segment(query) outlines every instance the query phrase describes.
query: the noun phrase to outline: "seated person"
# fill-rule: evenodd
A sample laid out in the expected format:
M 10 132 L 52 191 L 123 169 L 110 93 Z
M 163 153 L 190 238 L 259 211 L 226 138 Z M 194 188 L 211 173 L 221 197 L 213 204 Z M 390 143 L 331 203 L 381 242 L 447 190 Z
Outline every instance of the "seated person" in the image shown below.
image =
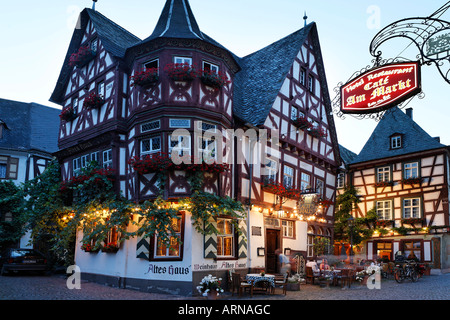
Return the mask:
M 320 269 L 321 271 L 326 270 L 330 270 L 330 266 L 328 264 L 326 259 L 323 259 L 320 265 Z
M 307 268 L 308 267 L 311 267 L 314 275 L 318 275 L 320 274 L 320 270 L 317 265 L 317 262 L 313 261 L 310 261 L 306 263 Z

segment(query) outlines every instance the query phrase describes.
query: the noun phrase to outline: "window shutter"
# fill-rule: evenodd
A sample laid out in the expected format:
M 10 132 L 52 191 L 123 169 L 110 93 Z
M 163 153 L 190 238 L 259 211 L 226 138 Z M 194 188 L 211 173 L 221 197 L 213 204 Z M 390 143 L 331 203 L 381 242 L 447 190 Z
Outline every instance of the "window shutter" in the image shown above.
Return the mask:
M 137 258 L 149 260 L 150 258 L 150 238 L 142 236 L 137 238 L 137 242 L 136 255 Z M 139 217 L 138 221 L 139 223 L 141 222 L 143 218 Z
M 217 257 L 217 237 L 216 233 L 212 233 L 210 234 L 206 234 L 204 237 L 204 258 L 207 259 L 216 259 Z M 204 226 L 205 231 L 217 230 L 217 221 L 212 217 L 210 217 L 208 221 L 205 224 L 205 228 Z
M 7 178 L 9 179 L 16 180 L 18 176 L 18 172 L 19 160 L 18 158 L 9 158 L 8 165 L 7 173 L 8 177 Z
M 239 222 L 239 226 L 241 233 L 239 236 L 238 241 L 238 257 L 241 258 L 247 258 L 247 242 L 246 238 L 247 232 L 247 228 L 246 221 L 244 220 L 240 220 Z

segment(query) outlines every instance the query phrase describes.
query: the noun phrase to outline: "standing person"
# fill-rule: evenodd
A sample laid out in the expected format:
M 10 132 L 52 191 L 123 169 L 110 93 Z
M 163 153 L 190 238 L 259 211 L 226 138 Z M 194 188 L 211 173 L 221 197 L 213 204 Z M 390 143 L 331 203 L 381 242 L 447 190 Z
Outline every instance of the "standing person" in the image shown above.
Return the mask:
M 288 257 L 282 253 L 280 249 L 276 249 L 278 250 L 275 250 L 275 254 L 279 255 L 278 256 L 278 262 L 280 265 L 280 273 L 284 274 L 286 273 L 290 274 L 291 268 L 291 266 L 290 261 Z

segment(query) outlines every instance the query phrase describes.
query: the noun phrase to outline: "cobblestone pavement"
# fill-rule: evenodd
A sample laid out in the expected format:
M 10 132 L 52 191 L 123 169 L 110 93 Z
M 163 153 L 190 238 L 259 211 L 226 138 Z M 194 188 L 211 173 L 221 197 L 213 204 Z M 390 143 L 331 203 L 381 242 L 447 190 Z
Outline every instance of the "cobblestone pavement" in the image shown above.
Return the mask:
M 220 296 L 219 300 L 243 300 L 247 301 L 258 300 L 450 300 L 450 274 L 426 276 L 414 283 L 406 279 L 401 285 L 392 280 L 382 280 L 380 289 L 368 289 L 365 285 L 354 284 L 349 288 L 332 287 L 328 288 L 322 288 L 317 285 L 302 285 L 300 291 L 296 292 L 288 291 L 285 297 L 278 288 L 275 295 L 255 294 L 253 298 L 246 294 L 241 297 L 227 293 Z M 110 287 L 94 283 L 82 281 L 80 290 L 67 288 L 65 276 L 61 275 L 44 276 L 30 275 L 17 275 L 13 276 L 0 276 L 0 300 L 204 300 L 204 297 L 189 297 L 147 293 Z

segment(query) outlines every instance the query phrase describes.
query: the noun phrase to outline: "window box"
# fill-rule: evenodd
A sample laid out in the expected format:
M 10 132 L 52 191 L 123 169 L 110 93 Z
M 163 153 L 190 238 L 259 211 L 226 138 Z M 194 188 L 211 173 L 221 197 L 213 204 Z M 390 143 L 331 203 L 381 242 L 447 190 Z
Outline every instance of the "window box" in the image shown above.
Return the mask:
M 394 181 L 379 181 L 374 184 L 374 187 L 378 188 L 379 187 L 392 187 L 394 183 L 392 182 Z
M 394 223 L 394 221 L 392 220 L 380 220 L 376 221 L 376 226 L 379 227 L 385 228 L 388 227 L 393 227 Z
M 90 244 L 86 243 L 87 244 L 83 244 L 81 247 L 82 250 L 88 253 L 95 253 L 99 252 L 100 249 L 99 248 L 95 249 L 93 248 L 95 247 Z
M 187 63 L 171 63 L 166 66 L 164 70 L 168 73 L 169 78 L 170 78 L 175 81 L 191 81 L 198 77 L 199 75 L 194 66 Z
M 313 127 L 308 130 L 309 134 L 314 137 L 319 138 L 323 137 L 327 137 L 327 133 L 326 130 L 317 127 Z
M 84 100 L 83 107 L 84 107 L 88 109 L 97 109 L 101 107 L 105 102 L 105 100 L 102 95 L 93 92 Z
M 402 184 L 407 184 L 412 186 L 413 185 L 421 184 L 423 180 L 423 178 L 417 177 L 415 178 L 411 178 L 403 179 L 401 180 Z
M 76 120 L 77 115 L 74 108 L 72 106 L 68 106 L 70 107 L 64 108 L 59 116 L 61 120 L 68 122 L 73 121 L 75 118 Z
M 312 128 L 312 124 L 310 123 L 306 117 L 299 117 L 294 120 L 293 121 L 293 125 L 300 129 L 310 129 Z
M 108 243 L 101 248 L 102 252 L 109 253 L 116 253 L 119 249 L 119 247 L 117 243 L 113 242 L 109 243 Z
M 88 46 L 83 46 L 85 47 L 80 47 L 78 51 L 77 52 L 72 54 L 69 60 L 69 65 L 72 66 L 77 66 L 78 68 L 82 68 L 95 58 L 97 54 L 97 52 L 93 50 Z
M 159 69 L 157 68 L 149 68 L 141 72 L 136 72 L 133 77 L 132 75 L 130 78 L 133 82 L 130 86 L 139 86 L 145 88 L 147 88 L 155 85 L 159 80 Z
M 300 197 L 301 191 L 298 189 L 286 187 L 282 184 L 278 182 L 270 181 L 265 180 L 267 181 L 264 181 L 262 186 L 262 190 L 279 196 L 291 199 L 299 199 Z
M 221 89 L 222 87 L 226 85 L 230 82 L 227 76 L 221 72 L 217 72 L 206 69 L 203 69 L 201 73 L 201 81 L 207 86 L 209 86 L 217 90 Z
M 401 219 L 402 226 L 403 225 L 407 224 L 412 226 L 414 227 L 417 224 L 421 224 L 423 226 L 424 219 L 422 218 L 403 218 L 405 219 Z

